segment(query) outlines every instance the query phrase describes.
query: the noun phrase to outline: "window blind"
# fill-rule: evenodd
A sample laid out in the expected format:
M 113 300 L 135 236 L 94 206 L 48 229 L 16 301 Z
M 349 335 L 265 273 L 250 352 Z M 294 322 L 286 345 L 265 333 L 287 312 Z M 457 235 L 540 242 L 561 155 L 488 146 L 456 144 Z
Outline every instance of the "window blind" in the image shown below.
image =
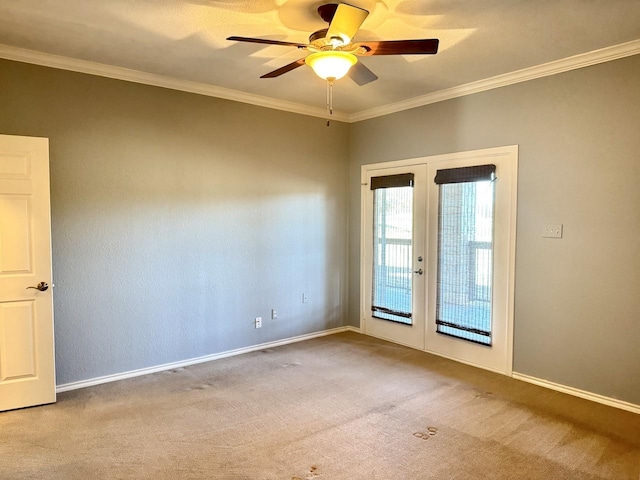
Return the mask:
M 407 187 L 412 187 L 414 180 L 414 173 L 405 173 L 407 174 L 387 175 L 389 176 L 372 177 L 370 186 L 371 190 L 386 188 Z
M 495 179 L 496 166 L 493 164 L 489 164 L 485 165 L 481 165 L 464 167 L 438 170 L 435 179 L 435 183 L 439 185 L 455 183 L 462 183 L 484 181 L 490 181 Z

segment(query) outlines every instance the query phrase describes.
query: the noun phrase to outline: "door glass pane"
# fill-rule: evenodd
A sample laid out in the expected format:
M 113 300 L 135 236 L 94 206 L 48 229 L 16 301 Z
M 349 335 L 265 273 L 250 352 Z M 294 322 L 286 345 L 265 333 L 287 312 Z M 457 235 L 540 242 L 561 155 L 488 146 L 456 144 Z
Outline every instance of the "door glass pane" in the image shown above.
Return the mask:
M 495 181 L 479 181 L 475 182 L 443 184 L 439 186 L 438 253 L 437 295 L 436 316 L 437 332 L 486 345 L 491 345 L 491 323 L 493 272 L 494 191 Z
M 382 188 L 374 190 L 373 252 L 372 317 L 412 325 L 412 249 L 413 227 L 413 188 L 409 186 L 390 188 Z

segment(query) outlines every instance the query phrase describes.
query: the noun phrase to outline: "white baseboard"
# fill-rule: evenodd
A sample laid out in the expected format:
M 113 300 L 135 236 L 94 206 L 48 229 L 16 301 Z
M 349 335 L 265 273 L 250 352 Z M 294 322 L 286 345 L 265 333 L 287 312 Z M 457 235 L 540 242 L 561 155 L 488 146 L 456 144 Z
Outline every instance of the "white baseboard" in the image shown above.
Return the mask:
M 285 345 L 334 334 L 348 332 L 362 333 L 360 328 L 349 325 L 345 326 L 265 343 L 204 356 L 145 368 L 64 384 L 56 386 L 56 392 L 59 393 L 117 381 L 135 377 L 207 362 L 251 352 Z M 534 377 L 514 372 L 512 378 L 603 404 L 635 413 L 640 415 L 640 406 L 620 400 L 570 387 Z
M 74 382 L 63 384 L 56 386 L 56 392 L 59 393 L 117 381 L 140 376 L 183 367 L 189 366 L 260 350 L 267 349 L 329 335 L 350 331 L 360 331 L 355 327 L 349 326 L 345 326 L 298 336 L 285 339 L 232 350 L 190 359 L 115 374 Z
M 515 379 L 523 381 L 547 388 L 589 400 L 606 405 L 625 410 L 633 413 L 640 414 L 640 405 L 636 405 L 628 402 L 582 390 L 570 387 L 545 380 L 514 372 L 511 376 Z

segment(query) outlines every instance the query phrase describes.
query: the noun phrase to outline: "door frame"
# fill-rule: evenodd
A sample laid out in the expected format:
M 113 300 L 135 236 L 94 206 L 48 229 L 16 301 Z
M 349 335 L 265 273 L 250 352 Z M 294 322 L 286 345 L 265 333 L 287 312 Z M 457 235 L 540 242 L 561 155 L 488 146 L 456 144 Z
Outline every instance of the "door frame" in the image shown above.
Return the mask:
M 510 376 L 513 370 L 513 342 L 514 320 L 516 230 L 517 202 L 518 145 L 499 147 L 398 160 L 365 165 L 361 166 L 361 191 L 360 262 L 360 331 L 367 334 L 365 305 L 366 285 L 366 269 L 369 268 L 365 260 L 365 253 L 367 248 L 365 232 L 367 208 L 364 189 L 368 188 L 367 175 L 374 170 L 399 167 L 408 167 L 426 164 L 430 172 L 434 165 L 445 163 L 463 163 L 476 159 L 499 159 L 508 163 L 509 186 L 510 190 L 502 230 L 506 245 L 502 246 L 508 258 L 502 274 L 505 278 L 507 293 L 504 299 L 505 331 L 504 360 L 500 367 L 491 367 L 451 355 L 440 353 L 427 348 L 430 323 L 435 312 L 433 307 L 435 287 L 432 283 L 435 277 L 434 266 L 430 263 L 432 254 L 428 253 L 425 280 L 427 289 L 425 315 L 424 342 L 425 348 L 420 350 L 470 365 Z M 432 238 L 433 220 L 426 217 L 425 222 L 426 231 L 425 242 Z M 427 188 L 427 213 L 431 210 L 429 188 Z M 432 252 L 433 248 L 428 243 L 423 246 L 424 252 Z

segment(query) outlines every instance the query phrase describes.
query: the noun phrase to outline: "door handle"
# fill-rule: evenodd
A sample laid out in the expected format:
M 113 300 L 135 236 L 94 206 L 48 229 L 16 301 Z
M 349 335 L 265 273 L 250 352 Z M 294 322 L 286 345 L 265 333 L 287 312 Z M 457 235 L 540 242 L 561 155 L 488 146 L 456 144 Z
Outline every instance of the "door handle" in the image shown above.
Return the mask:
M 423 269 L 421 268 L 413 272 L 414 273 L 419 275 L 423 275 Z
M 49 287 L 47 283 L 45 282 L 41 282 L 36 286 L 30 286 L 25 288 L 28 289 L 36 289 L 40 291 L 46 291 Z

